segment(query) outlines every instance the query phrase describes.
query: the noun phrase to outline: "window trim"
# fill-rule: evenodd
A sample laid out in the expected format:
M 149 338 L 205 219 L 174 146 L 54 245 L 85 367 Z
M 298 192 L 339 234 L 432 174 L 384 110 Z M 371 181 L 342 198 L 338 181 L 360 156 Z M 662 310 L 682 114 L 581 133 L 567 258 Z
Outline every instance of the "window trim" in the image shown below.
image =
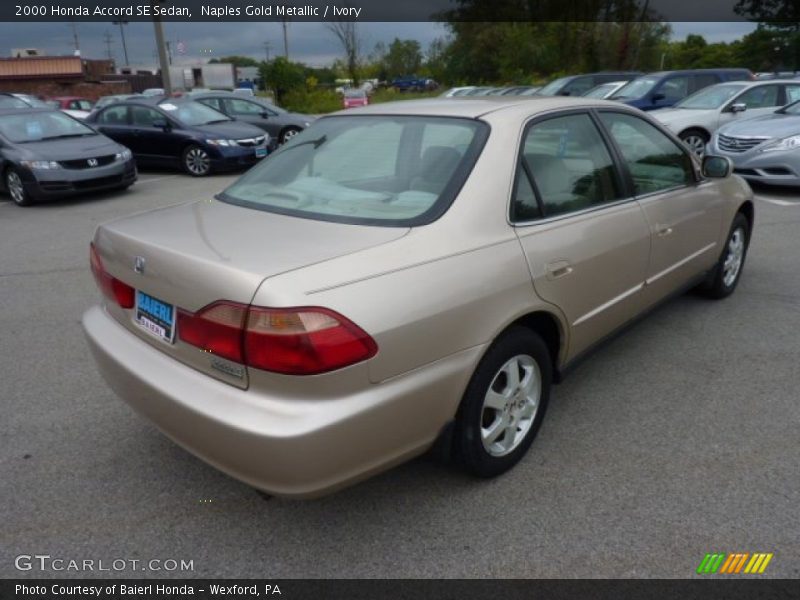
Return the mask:
M 624 163 L 620 162 L 616 147 L 610 145 L 604 129 L 594 114 L 594 107 L 589 106 L 580 108 L 558 109 L 541 113 L 530 118 L 525 122 L 518 142 L 512 188 L 509 198 L 506 213 L 506 219 L 508 224 L 513 227 L 523 227 L 556 221 L 612 207 L 635 200 L 630 183 L 622 170 Z M 571 115 L 587 115 L 595 127 L 611 159 L 615 179 L 620 191 L 622 198 L 582 209 L 548 216 L 544 208 L 544 202 L 524 156 L 524 145 L 530 129 L 541 122 Z M 516 197 L 518 170 L 524 165 L 525 174 L 533 190 L 541 216 L 535 219 L 515 221 L 512 215 L 513 203 Z

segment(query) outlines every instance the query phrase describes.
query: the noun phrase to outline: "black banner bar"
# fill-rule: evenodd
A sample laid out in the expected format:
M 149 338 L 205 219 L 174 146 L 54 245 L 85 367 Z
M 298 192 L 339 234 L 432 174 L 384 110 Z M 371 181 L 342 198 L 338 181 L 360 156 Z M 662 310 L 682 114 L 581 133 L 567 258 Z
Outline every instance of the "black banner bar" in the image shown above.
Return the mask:
M 371 22 L 476 21 L 608 21 L 612 22 L 655 21 L 778 21 L 786 23 L 800 22 L 800 3 L 796 0 L 669 0 L 342 0 L 313 0 L 284 2 L 271 0 L 1 0 L 0 5 L 0 22 L 62 21 L 66 20 L 107 22 L 112 20 L 149 21 L 156 15 L 167 21 L 199 22 L 272 21 L 324 21 L 345 20 Z
M 129 580 L 99 579 L 77 580 L 1 580 L 0 585 L 0 598 L 4 600 L 40 599 L 79 600 L 90 598 L 126 598 L 132 600 L 157 600 L 233 598 L 239 599 L 272 598 L 290 600 L 375 600 L 380 599 L 439 600 L 501 599 L 506 600 L 571 599 L 611 600 L 645 599 L 650 600 L 753 600 L 779 600 L 800 598 L 800 580 L 760 580 L 740 576 L 733 578 L 678 580 L 290 580 L 286 579 L 240 580 Z

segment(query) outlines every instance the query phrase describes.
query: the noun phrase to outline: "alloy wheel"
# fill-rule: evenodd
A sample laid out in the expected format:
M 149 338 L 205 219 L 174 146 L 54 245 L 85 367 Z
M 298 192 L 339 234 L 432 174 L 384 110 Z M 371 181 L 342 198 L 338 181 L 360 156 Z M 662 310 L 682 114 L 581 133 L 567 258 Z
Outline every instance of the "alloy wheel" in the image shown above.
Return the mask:
M 195 147 L 189 150 L 186 154 L 185 160 L 187 169 L 194 175 L 200 176 L 205 175 L 210 171 L 210 157 L 203 149 Z
M 723 273 L 723 282 L 726 287 L 730 287 L 735 283 L 740 271 L 743 262 L 745 247 L 745 233 L 743 228 L 739 227 L 732 233 L 728 242 L 727 251 L 722 267 Z
M 25 203 L 25 193 L 23 184 L 19 174 L 12 170 L 8 172 L 6 179 L 6 186 L 10 196 L 16 204 L 21 205 Z
M 486 393 L 481 413 L 480 433 L 484 448 L 490 455 L 498 457 L 507 455 L 519 446 L 530 430 L 535 419 L 540 402 L 542 386 L 542 379 L 539 367 L 533 357 L 521 353 L 507 361 L 496 373 Z
M 688 148 L 698 157 L 702 157 L 705 153 L 706 140 L 702 136 L 694 134 L 690 134 L 683 138 L 683 141 Z
M 286 131 L 285 131 L 282 138 L 282 143 L 284 143 L 288 142 L 288 141 L 299 133 L 299 130 L 295 129 L 290 129 Z

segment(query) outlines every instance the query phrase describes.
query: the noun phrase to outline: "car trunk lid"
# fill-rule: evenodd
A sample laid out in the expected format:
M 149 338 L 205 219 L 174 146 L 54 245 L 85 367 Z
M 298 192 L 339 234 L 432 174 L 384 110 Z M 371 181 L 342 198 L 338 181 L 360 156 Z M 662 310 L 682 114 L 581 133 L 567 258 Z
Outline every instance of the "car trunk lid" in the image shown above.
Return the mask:
M 247 386 L 247 372 L 242 366 L 222 360 L 201 349 L 182 342 L 179 329 L 171 341 L 164 339 L 151 329 L 147 330 L 137 318 L 138 308 L 148 309 L 149 297 L 165 305 L 193 312 L 220 300 L 249 304 L 261 283 L 270 277 L 389 242 L 406 234 L 407 228 L 375 227 L 334 223 L 286 216 L 232 205 L 216 200 L 208 200 L 174 206 L 121 219 L 99 226 L 94 243 L 106 272 L 147 296 L 137 295 L 137 308 L 123 309 L 109 301 L 108 310 L 119 323 L 160 350 L 189 365 L 217 378 L 243 388 Z

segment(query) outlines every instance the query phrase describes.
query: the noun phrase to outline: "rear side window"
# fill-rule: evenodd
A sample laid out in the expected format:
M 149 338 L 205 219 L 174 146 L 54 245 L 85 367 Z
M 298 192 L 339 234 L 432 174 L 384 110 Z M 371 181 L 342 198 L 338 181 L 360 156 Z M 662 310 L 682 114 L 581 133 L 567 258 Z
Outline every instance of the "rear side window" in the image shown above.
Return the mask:
M 676 102 L 687 96 L 689 92 L 689 76 L 676 76 L 665 80 L 656 92 L 662 94 L 665 99 L 672 102 Z
M 128 117 L 128 107 L 124 105 L 119 105 L 115 106 L 111 106 L 100 113 L 97 118 L 97 123 L 105 125 L 127 125 Z
M 786 104 L 792 103 L 800 99 L 800 85 L 785 85 L 786 99 Z
M 602 112 L 601 118 L 618 146 L 627 164 L 633 179 L 635 194 L 641 195 L 686 185 L 694 181 L 694 173 L 691 160 L 686 151 L 655 127 L 641 118 L 627 114 Z
M 720 77 L 712 74 L 700 74 L 694 76 L 693 90 L 698 90 L 703 89 L 709 86 L 714 85 L 720 82 Z
M 218 196 L 220 200 L 256 209 L 322 220 L 393 226 L 421 225 L 432 221 L 447 209 L 469 174 L 488 134 L 488 125 L 473 119 L 407 116 L 336 116 L 321 119 L 295 137 L 267 160 L 253 169 Z
M 600 134 L 591 118 L 586 114 L 573 114 L 546 120 L 532 125 L 527 132 L 523 145 L 515 197 L 512 203 L 512 222 L 530 220 L 532 215 L 550 217 L 581 210 L 616 200 L 622 197 L 611 157 Z M 533 200 L 534 189 L 537 193 L 542 205 L 535 206 Z M 527 176 L 531 176 L 531 181 L 524 181 Z

